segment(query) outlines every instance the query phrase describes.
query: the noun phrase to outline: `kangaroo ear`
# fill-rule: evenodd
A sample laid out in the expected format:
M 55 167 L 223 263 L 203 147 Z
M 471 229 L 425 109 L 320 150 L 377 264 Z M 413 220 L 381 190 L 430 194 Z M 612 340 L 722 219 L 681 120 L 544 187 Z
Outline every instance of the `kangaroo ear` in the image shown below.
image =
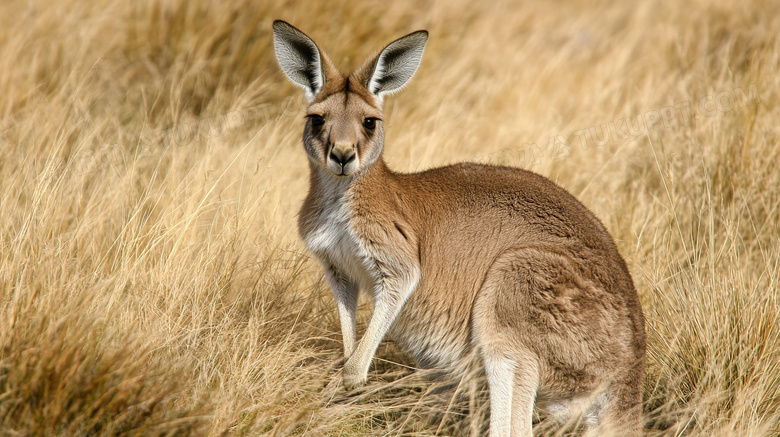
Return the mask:
M 276 20 L 273 24 L 274 47 L 277 60 L 282 70 L 292 82 L 304 88 L 307 98 L 310 102 L 322 89 L 325 83 L 325 77 L 321 53 L 315 43 L 301 31 L 284 21 Z
M 401 89 L 412 77 L 419 66 L 428 37 L 428 31 L 422 30 L 405 36 L 389 44 L 377 57 L 374 62 L 369 64 L 370 72 L 367 77 L 365 85 L 368 90 L 381 99 L 384 94 L 392 93 Z

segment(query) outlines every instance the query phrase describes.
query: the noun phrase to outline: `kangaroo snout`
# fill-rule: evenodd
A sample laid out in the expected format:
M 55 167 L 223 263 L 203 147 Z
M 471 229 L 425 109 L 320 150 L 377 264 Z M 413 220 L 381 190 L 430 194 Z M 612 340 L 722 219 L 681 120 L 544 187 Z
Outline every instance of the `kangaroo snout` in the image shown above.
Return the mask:
M 330 170 L 339 175 L 348 175 L 352 173 L 357 165 L 357 154 L 355 148 L 352 144 L 335 144 L 329 153 L 328 162 L 328 166 Z

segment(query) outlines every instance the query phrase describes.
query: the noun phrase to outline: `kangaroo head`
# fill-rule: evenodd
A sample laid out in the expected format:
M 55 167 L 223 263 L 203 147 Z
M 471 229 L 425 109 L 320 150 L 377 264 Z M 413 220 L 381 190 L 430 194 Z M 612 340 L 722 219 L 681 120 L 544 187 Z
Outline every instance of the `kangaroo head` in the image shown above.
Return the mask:
M 273 25 L 275 54 L 281 69 L 293 83 L 303 88 L 309 103 L 303 137 L 304 146 L 311 161 L 337 177 L 346 177 L 354 175 L 376 162 L 382 151 L 384 143 L 384 132 L 382 122 L 384 95 L 400 90 L 411 78 L 419 66 L 428 34 L 426 31 L 417 31 L 392 42 L 377 55 L 368 59 L 363 66 L 348 76 L 343 75 L 311 39 L 302 32 L 284 21 L 276 20 Z

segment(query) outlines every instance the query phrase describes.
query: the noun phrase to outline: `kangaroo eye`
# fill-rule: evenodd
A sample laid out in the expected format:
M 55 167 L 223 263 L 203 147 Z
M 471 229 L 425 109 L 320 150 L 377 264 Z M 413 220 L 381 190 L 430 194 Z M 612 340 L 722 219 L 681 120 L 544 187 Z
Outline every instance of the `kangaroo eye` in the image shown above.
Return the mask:
M 311 123 L 312 128 L 316 130 L 316 129 L 320 129 L 324 124 L 324 117 L 321 116 L 316 114 L 311 114 L 313 115 L 308 115 L 308 117 Z
M 368 117 L 370 118 L 365 118 L 363 122 L 363 127 L 369 130 L 374 130 L 376 126 L 376 123 L 377 119 L 372 117 Z

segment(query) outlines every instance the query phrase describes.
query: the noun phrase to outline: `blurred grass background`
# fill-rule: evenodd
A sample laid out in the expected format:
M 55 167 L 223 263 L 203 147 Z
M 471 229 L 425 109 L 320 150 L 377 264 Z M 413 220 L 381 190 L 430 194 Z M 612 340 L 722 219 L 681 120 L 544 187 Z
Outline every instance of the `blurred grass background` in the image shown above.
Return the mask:
M 306 159 L 300 143 L 304 105 L 301 91 L 288 83 L 276 65 L 271 42 L 271 21 L 282 18 L 305 30 L 346 72 L 399 36 L 424 27 L 432 34 L 418 75 L 403 92 L 388 99 L 386 158 L 394 170 L 413 171 L 465 160 L 517 165 L 542 173 L 572 191 L 606 223 L 628 262 L 644 304 L 649 338 L 645 406 L 647 435 L 767 436 L 780 434 L 780 313 L 778 283 L 780 267 L 780 161 L 778 93 L 780 6 L 777 1 L 729 2 L 701 0 L 486 2 L 430 0 L 422 2 L 146 1 L 9 0 L 0 4 L 0 427 L 0 436 L 163 435 L 482 435 L 487 428 L 487 398 L 479 374 L 434 384 L 388 341 L 379 351 L 366 388 L 349 395 L 339 388 L 341 343 L 335 307 L 319 270 L 296 237 L 297 210 L 308 186 Z M 631 133 L 624 122 L 672 112 L 648 130 Z M 371 308 L 361 305 L 361 327 Z M 554 435 L 541 423 L 538 434 Z

